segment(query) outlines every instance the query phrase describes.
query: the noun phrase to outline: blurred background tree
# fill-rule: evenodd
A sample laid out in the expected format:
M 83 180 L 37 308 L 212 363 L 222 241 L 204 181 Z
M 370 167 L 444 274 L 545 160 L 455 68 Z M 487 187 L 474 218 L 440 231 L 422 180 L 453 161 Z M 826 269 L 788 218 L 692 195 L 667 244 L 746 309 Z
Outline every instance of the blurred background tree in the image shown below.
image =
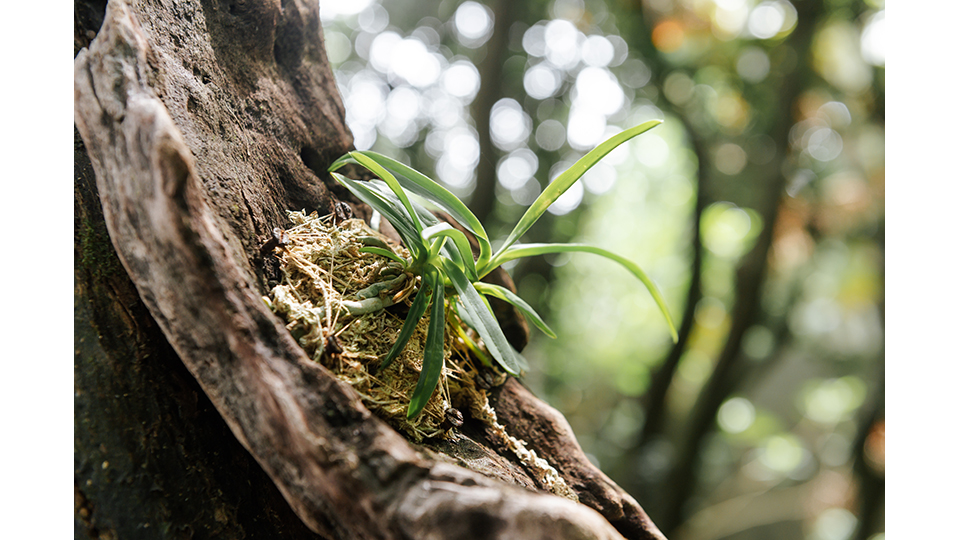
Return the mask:
M 435 176 L 468 202 L 491 233 L 502 237 L 549 180 L 606 137 L 648 119 L 665 118 L 665 124 L 610 154 L 549 210 L 524 241 L 582 241 L 610 249 L 640 263 L 661 286 L 680 325 L 680 342 L 674 346 L 650 296 L 621 267 L 586 255 L 528 258 L 509 268 L 521 293 L 559 333 L 556 340 L 536 334 L 524 353 L 532 367 L 524 382 L 568 417 L 584 449 L 616 482 L 633 493 L 670 539 L 883 539 L 884 526 L 884 110 L 885 16 L 883 0 L 488 0 L 484 2 L 447 0 L 321 0 L 324 33 L 357 148 L 383 152 Z

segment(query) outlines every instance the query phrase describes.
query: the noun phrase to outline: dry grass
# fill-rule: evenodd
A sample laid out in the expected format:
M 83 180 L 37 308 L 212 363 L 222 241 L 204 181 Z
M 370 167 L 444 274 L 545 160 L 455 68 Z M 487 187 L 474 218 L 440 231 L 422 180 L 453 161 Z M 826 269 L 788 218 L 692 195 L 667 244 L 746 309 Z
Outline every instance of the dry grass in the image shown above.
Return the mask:
M 358 392 L 368 409 L 417 442 L 430 437 L 447 436 L 451 433 L 443 423 L 447 409 L 455 408 L 488 425 L 502 444 L 511 449 L 546 490 L 576 500 L 576 496 L 553 468 L 520 440 L 509 435 L 489 404 L 486 391 L 475 383 L 480 375 L 466 344 L 459 336 L 466 328 L 450 313 L 446 323 L 444 365 L 437 388 L 417 419 L 407 419 L 406 411 L 421 371 L 429 314 L 422 318 L 405 348 L 389 367 L 378 373 L 377 368 L 397 338 L 419 278 L 408 274 L 404 280 L 395 279 L 402 273 L 398 263 L 379 255 L 360 252 L 364 238 L 375 237 L 387 243 L 401 257 L 408 258 L 410 254 L 359 220 L 346 220 L 334 226 L 331 216 L 320 218 L 300 212 L 290 212 L 289 217 L 294 226 L 286 232 L 290 240 L 278 249 L 284 279 L 264 300 L 272 310 L 285 320 L 287 328 L 311 358 L 322 364 Z M 396 280 L 397 285 L 381 294 L 381 298 L 397 306 L 359 315 L 351 315 L 346 305 L 355 300 L 358 291 L 387 280 Z
M 319 218 L 292 211 L 289 216 L 294 227 L 286 231 L 290 241 L 279 250 L 284 279 L 265 300 L 287 323 L 287 327 L 312 359 L 321 363 L 358 392 L 369 409 L 417 441 L 443 434 L 444 412 L 455 404 L 472 409 L 466 401 L 486 400 L 486 396 L 473 387 L 472 381 L 477 372 L 449 321 L 445 341 L 445 364 L 438 387 L 420 415 L 411 421 L 406 418 L 407 406 L 420 373 L 429 314 L 422 319 L 404 350 L 390 366 L 381 372 L 376 372 L 380 362 L 395 342 L 419 278 L 408 274 L 401 285 L 382 296 L 398 302 L 396 307 L 356 316 L 351 315 L 343 304 L 355 299 L 356 293 L 374 283 L 396 278 L 400 273 L 400 264 L 379 255 L 360 252 L 363 237 L 374 237 L 390 242 L 359 220 L 347 220 L 334 227 L 329 217 Z M 404 248 L 392 245 L 395 253 L 405 258 L 410 256 Z M 465 387 L 471 387 L 470 398 L 465 400 Z

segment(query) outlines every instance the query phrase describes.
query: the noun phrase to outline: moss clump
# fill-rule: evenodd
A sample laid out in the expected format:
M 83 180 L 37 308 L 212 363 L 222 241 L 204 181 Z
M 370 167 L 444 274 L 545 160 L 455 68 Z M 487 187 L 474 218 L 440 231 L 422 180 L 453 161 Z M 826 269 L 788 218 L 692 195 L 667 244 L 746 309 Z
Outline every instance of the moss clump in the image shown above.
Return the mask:
M 422 318 L 404 350 L 385 370 L 378 371 L 379 364 L 396 340 L 412 298 L 419 284 L 419 277 L 404 273 L 400 264 L 382 256 L 359 251 L 372 241 L 389 245 L 398 256 L 409 259 L 409 253 L 359 220 L 347 220 L 335 225 L 331 216 L 320 218 L 300 212 L 290 212 L 289 217 L 294 226 L 285 232 L 284 244 L 276 249 L 281 261 L 283 279 L 264 300 L 271 309 L 285 320 L 286 326 L 308 355 L 355 389 L 370 410 L 416 442 L 432 437 L 451 436 L 453 432 L 445 421 L 449 409 L 455 408 L 488 425 L 501 444 L 513 451 L 544 488 L 556 494 L 576 500 L 576 496 L 554 469 L 523 442 L 509 435 L 489 404 L 486 391 L 475 383 L 480 374 L 465 342 L 459 337 L 466 329 L 448 307 L 444 349 L 444 365 L 436 391 L 416 418 L 408 419 L 406 415 L 408 404 L 420 374 L 429 316 Z M 373 284 L 386 282 L 391 285 L 377 294 L 379 303 L 389 308 L 364 312 L 356 306 Z
M 359 251 L 371 237 L 390 242 L 360 220 L 347 220 L 334 227 L 331 217 L 321 218 L 301 212 L 290 212 L 289 217 L 294 226 L 286 231 L 287 243 L 278 249 L 283 275 L 282 281 L 265 299 L 268 305 L 287 322 L 287 327 L 312 359 L 321 363 L 358 392 L 369 409 L 415 440 L 442 435 L 446 410 L 464 402 L 462 394 L 477 372 L 455 330 L 446 333 L 445 364 L 438 388 L 420 415 L 414 419 L 406 419 L 407 405 L 420 373 L 429 317 L 423 319 L 398 359 L 381 372 L 376 369 L 397 338 L 412 296 L 419 284 L 419 277 L 403 273 L 399 264 L 381 256 Z M 356 294 L 376 283 L 390 282 L 394 285 L 375 296 L 384 304 L 395 307 L 357 314 L 352 308 L 361 300 Z M 401 246 L 393 250 L 402 257 L 410 256 Z M 487 399 L 478 394 L 472 399 Z

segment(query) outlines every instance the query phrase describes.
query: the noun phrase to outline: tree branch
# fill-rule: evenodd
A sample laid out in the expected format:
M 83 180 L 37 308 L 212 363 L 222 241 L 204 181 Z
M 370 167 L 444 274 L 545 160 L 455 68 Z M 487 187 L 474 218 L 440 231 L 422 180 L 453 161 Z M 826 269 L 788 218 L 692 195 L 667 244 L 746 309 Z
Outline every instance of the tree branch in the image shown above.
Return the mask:
M 698 160 L 696 198 L 693 212 L 691 246 L 693 253 L 689 285 L 682 318 L 678 331 L 678 340 L 668 355 L 653 374 L 650 387 L 641 399 L 646 419 L 634 448 L 641 449 L 662 433 L 666 414 L 666 397 L 683 353 L 686 349 L 687 344 L 694 325 L 695 307 L 702 297 L 701 285 L 703 262 L 703 251 L 701 225 L 703 212 L 710 202 L 706 190 L 708 180 L 707 165 L 709 161 L 704 143 L 685 115 L 679 110 L 672 111 L 683 122 Z

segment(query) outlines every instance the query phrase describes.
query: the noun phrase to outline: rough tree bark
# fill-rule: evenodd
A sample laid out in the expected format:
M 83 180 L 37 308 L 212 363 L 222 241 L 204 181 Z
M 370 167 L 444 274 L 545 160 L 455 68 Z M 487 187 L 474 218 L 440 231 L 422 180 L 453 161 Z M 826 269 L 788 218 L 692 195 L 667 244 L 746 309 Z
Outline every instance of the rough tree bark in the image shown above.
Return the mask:
M 293 0 L 110 0 L 103 14 L 101 2 L 77 3 L 75 10 L 75 173 L 75 451 L 76 535 L 106 538 L 663 538 L 638 503 L 587 461 L 564 418 L 511 379 L 492 399 L 503 424 L 553 465 L 580 499 L 579 503 L 542 492 L 535 477 L 486 435 L 481 425 L 467 423 L 455 443 L 434 441 L 416 447 L 364 408 L 356 392 L 307 358 L 281 323 L 260 301 L 269 281 L 259 246 L 270 230 L 285 223 L 284 210 L 306 208 L 329 212 L 337 201 L 349 202 L 360 217 L 367 212 L 326 176 L 325 166 L 353 144 L 324 51 L 316 2 Z

